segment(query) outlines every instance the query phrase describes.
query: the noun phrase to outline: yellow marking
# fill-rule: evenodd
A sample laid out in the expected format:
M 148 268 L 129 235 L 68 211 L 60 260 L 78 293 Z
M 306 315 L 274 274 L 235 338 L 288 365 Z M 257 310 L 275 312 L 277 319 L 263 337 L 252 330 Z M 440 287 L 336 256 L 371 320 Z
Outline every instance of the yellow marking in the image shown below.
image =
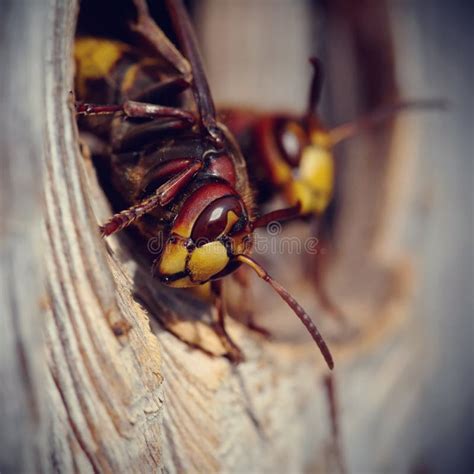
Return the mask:
M 168 243 L 165 248 L 163 254 L 159 263 L 158 270 L 159 274 L 164 275 L 172 275 L 185 270 L 185 265 L 188 252 L 183 243 L 179 242 L 177 243 Z
M 310 139 L 313 145 L 316 145 L 327 149 L 331 148 L 332 143 L 331 140 L 330 134 L 328 132 L 320 130 L 314 130 L 316 131 L 312 131 L 310 135 Z
M 129 89 L 131 89 L 133 86 L 137 76 L 137 74 L 140 68 L 140 64 L 134 64 L 128 68 L 124 76 L 122 83 L 121 90 L 122 88 L 122 93 L 127 93 Z
M 220 241 L 213 241 L 195 249 L 192 254 L 188 264 L 188 269 L 194 282 L 205 282 L 225 268 L 229 261 L 226 248 Z
M 166 283 L 167 286 L 174 288 L 187 288 L 196 287 L 196 283 L 192 282 L 188 276 L 187 276 L 180 279 Z
M 300 204 L 300 209 L 302 214 L 314 213 L 315 211 L 313 205 L 313 195 L 311 189 L 305 184 L 298 180 L 290 181 L 285 187 L 284 190 L 285 197 L 290 204 L 293 205 Z
M 332 153 L 320 147 L 314 146 L 308 146 L 303 152 L 299 168 L 299 177 L 301 180 L 306 182 L 316 190 L 321 190 L 327 192 L 331 192 L 334 185 L 334 165 Z
M 276 185 L 280 185 L 286 183 L 291 180 L 292 176 L 292 170 L 290 166 L 285 162 L 279 159 L 277 160 L 272 167 L 272 172 L 274 179 Z
M 235 224 L 239 221 L 239 216 L 232 210 L 227 213 L 227 219 L 226 226 L 222 234 L 220 235 L 227 235 Z
M 304 148 L 300 164 L 298 180 L 296 179 L 285 186 L 285 196 L 292 205 L 300 201 L 302 213 L 315 213 L 319 214 L 325 211 L 332 197 L 334 185 L 334 163 L 332 154 L 326 149 L 313 145 Z
M 120 42 L 91 37 L 85 37 L 76 39 L 74 55 L 77 67 L 76 75 L 78 79 L 78 91 L 83 97 L 86 93 L 86 81 L 92 79 L 99 79 L 107 76 L 112 68 L 124 53 L 130 49 L 128 46 Z
M 184 239 L 190 238 L 192 233 L 194 223 L 197 218 L 193 221 L 190 221 L 188 215 L 188 220 L 183 219 L 182 221 L 173 227 L 173 233 L 177 234 Z

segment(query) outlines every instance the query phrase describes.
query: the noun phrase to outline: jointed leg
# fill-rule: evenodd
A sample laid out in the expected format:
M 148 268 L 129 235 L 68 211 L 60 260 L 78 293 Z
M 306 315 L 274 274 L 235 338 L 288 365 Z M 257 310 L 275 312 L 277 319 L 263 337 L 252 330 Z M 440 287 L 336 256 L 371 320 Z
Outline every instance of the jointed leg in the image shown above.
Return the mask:
M 232 340 L 226 331 L 224 322 L 225 314 L 225 305 L 222 293 L 222 282 L 219 280 L 211 282 L 211 288 L 214 298 L 214 305 L 217 311 L 217 319 L 214 323 L 213 326 L 223 345 L 228 352 L 227 356 L 232 362 L 237 364 L 245 360 L 243 353 Z
M 310 120 L 313 116 L 316 108 L 320 101 L 321 93 L 323 82 L 323 69 L 321 61 L 317 57 L 313 57 L 309 59 L 314 69 L 311 85 L 308 106 L 306 114 Z
M 334 303 L 328 294 L 324 283 L 323 272 L 324 261 L 323 245 L 326 240 L 324 231 L 325 227 L 324 223 L 313 218 L 312 225 L 313 235 L 318 235 L 318 243 L 316 249 L 316 255 L 314 255 L 314 259 L 318 258 L 318 262 L 313 260 L 314 263 L 311 267 L 311 273 L 314 283 L 314 287 L 319 303 L 324 311 L 330 316 L 342 323 L 346 323 L 347 321 L 345 316 L 341 309 Z
M 167 37 L 150 16 L 146 0 L 133 0 L 137 10 L 137 22 L 131 25 L 131 29 L 143 38 L 171 65 L 180 73 L 182 74 L 183 78 L 189 82 L 192 76 L 190 64 Z
M 141 92 L 131 98 L 136 101 L 154 103 L 160 98 L 165 97 L 174 97 L 190 87 L 190 82 L 181 76 L 179 76 L 164 80 L 145 89 Z
M 170 203 L 174 198 L 189 182 L 199 171 L 202 167 L 202 161 L 195 160 L 181 172 L 159 187 L 152 196 L 129 208 L 111 217 L 107 223 L 100 227 L 102 236 L 108 236 L 121 230 L 126 227 L 145 214 L 160 206 L 164 206 Z
M 315 289 L 317 296 L 319 302 L 323 310 L 332 317 L 342 323 L 346 323 L 347 321 L 345 316 L 341 309 L 333 302 L 329 296 L 323 283 L 320 271 L 316 270 L 315 273 Z
M 114 215 L 104 224 L 100 226 L 101 236 L 106 237 L 118 232 L 131 224 L 143 215 L 151 211 L 160 205 L 155 195 L 154 195 L 136 205 L 122 211 Z
M 328 413 L 331 425 L 331 438 L 332 450 L 340 473 L 343 474 L 347 472 L 342 445 L 340 430 L 340 411 L 338 405 L 335 380 L 334 374 L 330 373 L 324 377 L 324 384 L 329 412 Z
M 248 312 L 246 316 L 246 320 L 245 324 L 248 329 L 255 332 L 259 334 L 268 340 L 272 338 L 272 333 L 267 329 L 261 326 L 255 322 L 254 313 L 250 311 L 251 312 Z
M 224 142 L 222 131 L 218 125 L 216 118 L 216 111 L 202 62 L 196 37 L 191 21 L 182 0 L 166 0 L 167 9 L 182 51 L 188 59 L 192 69 L 193 87 L 193 93 L 196 104 L 199 111 L 201 130 L 207 133 L 209 137 L 214 143 L 218 147 L 222 146 Z
M 117 112 L 123 112 L 125 116 L 132 118 L 148 118 L 152 119 L 163 118 L 174 118 L 182 120 L 194 125 L 195 119 L 193 114 L 178 108 L 164 106 L 129 100 L 120 105 L 104 105 L 84 103 L 78 103 L 76 106 L 76 111 L 78 115 L 92 116 L 93 115 L 104 115 L 113 114 Z
M 249 269 L 246 267 L 241 267 L 231 275 L 232 276 L 245 293 L 245 299 L 246 301 L 250 300 L 252 302 L 253 299 L 251 289 L 249 277 Z M 246 308 L 242 322 L 250 330 L 256 332 L 268 339 L 272 338 L 271 337 L 271 332 L 265 328 L 260 326 L 255 322 L 254 313 L 251 309 Z

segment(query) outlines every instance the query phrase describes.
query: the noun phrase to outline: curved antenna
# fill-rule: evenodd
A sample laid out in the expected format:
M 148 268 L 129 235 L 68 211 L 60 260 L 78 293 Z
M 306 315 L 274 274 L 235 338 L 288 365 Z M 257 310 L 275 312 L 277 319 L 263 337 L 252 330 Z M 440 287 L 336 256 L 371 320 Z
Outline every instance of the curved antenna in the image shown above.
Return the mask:
M 222 139 L 216 120 L 216 111 L 204 69 L 195 33 L 188 14 L 181 0 L 166 0 L 168 10 L 177 36 L 183 52 L 191 65 L 193 77 L 193 94 L 200 114 L 202 127 L 216 142 L 220 142 Z
M 331 144 L 333 146 L 358 134 L 375 127 L 392 118 L 400 112 L 408 110 L 446 110 L 448 105 L 446 101 L 435 99 L 426 99 L 422 100 L 404 101 L 380 108 L 370 113 L 350 122 L 344 123 L 333 128 L 328 132 Z
M 306 114 L 308 118 L 312 117 L 317 106 L 319 104 L 323 82 L 323 68 L 321 60 L 315 57 L 311 57 L 309 60 L 312 65 L 314 69 L 310 90 L 308 106 Z
M 264 268 L 251 258 L 245 255 L 236 255 L 236 260 L 249 266 L 256 272 L 259 277 L 271 285 L 273 288 L 288 305 L 302 322 L 318 346 L 330 370 L 332 370 L 334 366 L 334 362 L 330 350 L 316 326 L 309 316 L 297 301 L 289 294 L 287 290 L 283 287 L 268 274 Z

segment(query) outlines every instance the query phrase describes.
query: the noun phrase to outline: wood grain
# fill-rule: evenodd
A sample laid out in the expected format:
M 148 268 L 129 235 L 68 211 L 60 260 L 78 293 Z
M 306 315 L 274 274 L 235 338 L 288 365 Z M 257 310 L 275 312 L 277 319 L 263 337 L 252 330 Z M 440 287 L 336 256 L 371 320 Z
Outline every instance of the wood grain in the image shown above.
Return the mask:
M 90 160 L 79 152 L 77 132 L 68 94 L 72 84 L 71 52 L 73 27 L 76 13 L 76 5 L 58 3 L 54 11 L 54 31 L 50 45 L 52 67 L 46 77 L 46 134 L 48 142 L 45 166 L 47 284 L 50 302 L 46 317 L 46 334 L 50 375 L 47 379 L 51 417 L 49 429 L 52 434 L 51 459 L 54 468 L 62 472 L 152 472 L 164 465 L 169 472 L 210 472 L 235 471 L 259 465 L 274 469 L 280 466 L 302 470 L 309 455 L 301 441 L 308 437 L 311 425 L 294 425 L 291 447 L 287 447 L 281 457 L 275 457 L 265 446 L 283 446 L 287 443 L 288 425 L 303 412 L 324 430 L 324 414 L 314 399 L 323 363 L 311 345 L 302 351 L 291 346 L 265 343 L 259 337 L 250 335 L 237 324 L 231 324 L 230 331 L 243 346 L 249 360 L 245 367 L 233 369 L 226 359 L 211 357 L 191 348 L 163 329 L 158 321 L 169 324 L 169 311 L 175 311 L 182 294 L 158 287 L 149 276 L 149 269 L 134 258 L 133 246 L 123 237 L 101 241 L 96 226 L 110 214 L 110 208 L 99 187 Z M 178 314 L 183 319 L 179 333 L 201 334 L 201 346 L 212 347 L 217 338 L 204 322 Z M 291 397 L 293 409 L 280 410 Z M 262 448 L 245 455 L 256 442 Z M 122 327 L 124 335 L 116 336 Z
M 86 165 L 78 148 L 78 137 L 70 94 L 73 82 L 72 51 L 77 10 L 76 2 L 56 2 L 51 13 L 51 34 L 48 46 L 45 104 L 47 151 L 44 164 L 45 209 L 45 257 L 49 305 L 46 317 L 46 335 L 49 371 L 47 379 L 51 418 L 49 427 L 52 441 L 50 456 L 52 467 L 61 472 L 134 472 L 153 471 L 160 463 L 160 418 L 163 401 L 160 352 L 156 338 L 150 331 L 148 317 L 132 299 L 129 276 L 123 273 L 106 250 L 106 244 L 99 238 L 97 222 L 90 204 L 95 195 L 89 192 L 85 170 Z
M 41 452 L 38 440 L 42 440 L 43 402 L 42 381 L 45 375 L 42 335 L 43 315 L 40 302 L 44 299 L 44 292 L 41 282 L 43 272 L 41 242 L 42 197 L 41 192 L 41 153 L 43 148 L 42 123 L 41 119 L 43 86 L 42 75 L 42 59 L 44 52 L 44 16 L 46 2 L 40 0 L 36 3 L 8 1 L 2 3 L 0 53 L 2 60 L 0 79 L 0 102 L 2 106 L 2 118 L 0 130 L 0 360 L 0 469 L 1 473 L 19 470 L 24 472 L 31 471 L 41 463 Z

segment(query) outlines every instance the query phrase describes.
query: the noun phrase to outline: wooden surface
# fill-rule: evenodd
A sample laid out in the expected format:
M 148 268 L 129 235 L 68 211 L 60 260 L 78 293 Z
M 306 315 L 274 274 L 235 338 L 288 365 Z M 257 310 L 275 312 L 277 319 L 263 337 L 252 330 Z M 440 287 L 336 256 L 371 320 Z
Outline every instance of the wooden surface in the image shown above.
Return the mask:
M 326 320 L 318 309 L 308 275 L 308 256 L 268 255 L 259 256 L 318 319 L 330 336 L 338 364 L 335 372 L 341 404 L 342 441 L 348 469 L 358 472 L 373 472 L 379 469 L 393 447 L 396 428 L 381 439 L 380 450 L 367 454 L 368 439 L 374 442 L 369 431 L 388 402 L 388 394 L 396 390 L 409 361 L 417 358 L 421 347 L 409 337 L 413 321 L 406 320 L 413 282 L 412 263 L 401 242 L 403 227 L 397 216 L 407 215 L 409 203 L 406 199 L 394 199 L 392 192 L 408 193 L 416 154 L 416 121 L 401 116 L 392 130 L 389 124 L 377 133 L 363 136 L 336 150 L 338 169 L 338 204 L 334 232 L 331 238 L 326 280 L 330 293 L 348 316 L 349 327 L 342 331 Z M 397 96 L 388 14 L 382 2 L 366 2 L 355 17 L 351 2 L 332 2 L 334 11 L 315 8 L 308 2 L 284 3 L 218 2 L 208 1 L 201 12 L 201 37 L 206 50 L 211 80 L 220 101 L 236 105 L 256 104 L 268 110 L 302 110 L 306 100 L 311 72 L 306 59 L 315 53 L 322 58 L 326 67 L 322 114 L 328 124 L 340 123 Z M 265 295 L 255 301 L 261 323 L 276 329 L 276 334 L 283 340 L 302 343 L 306 336 L 264 288 L 256 284 L 256 293 Z M 334 471 L 334 465 L 324 466 L 325 456 L 315 449 L 309 469 Z M 393 415 L 401 426 L 405 420 L 410 399 L 402 400 Z M 321 424 L 309 433 L 308 441 L 313 447 L 321 444 Z M 298 235 L 303 239 L 308 237 L 308 232 L 291 225 L 283 237 Z M 356 54 L 370 45 L 372 40 L 376 46 L 367 54 Z M 321 399 L 324 395 L 321 385 L 313 397 Z M 361 83 L 373 93 L 364 97 Z M 254 47 L 243 48 L 237 37 Z M 370 56 L 372 74 L 366 72 Z M 220 77 L 230 78 L 231 88 Z M 261 44 L 264 53 L 252 60 L 258 53 Z M 287 436 L 288 445 L 298 440 Z M 420 384 L 426 370 L 419 372 Z M 251 62 L 245 57 L 250 48 Z M 382 67 L 385 77 L 376 71 Z M 303 415 L 298 423 L 306 424 Z
M 95 196 L 88 184 L 84 161 L 79 151 L 77 131 L 69 93 L 73 84 L 72 51 L 77 8 L 74 2 L 57 2 L 52 11 L 52 29 L 48 47 L 50 67 L 47 71 L 45 101 L 47 148 L 44 166 L 45 176 L 45 222 L 46 234 L 45 257 L 49 303 L 46 318 L 46 333 L 49 394 L 51 446 L 50 454 L 53 467 L 61 472 L 134 472 L 153 471 L 160 462 L 160 417 L 163 400 L 159 350 L 156 338 L 150 333 L 148 318 L 131 297 L 129 276 L 125 275 L 109 255 L 97 232 L 97 221 L 91 208 Z
M 435 2 L 388 2 L 395 47 L 396 80 L 403 98 L 444 98 L 451 104 L 447 112 L 435 114 L 406 114 L 397 120 L 391 139 L 392 146 L 384 150 L 383 133 L 358 138 L 339 150 L 337 159 L 346 161 L 340 177 L 343 201 L 336 240 L 338 251 L 327 278 L 330 288 L 344 292 L 339 298 L 351 314 L 379 324 L 366 325 L 365 340 L 349 358 L 348 364 L 337 372 L 346 462 L 351 472 L 411 472 L 418 469 L 433 472 L 467 472 L 472 470 L 473 396 L 472 369 L 472 228 L 472 139 L 473 105 L 468 83 L 472 82 L 472 37 L 468 23 L 473 17 L 472 3 L 459 1 L 452 5 Z M 265 2 L 259 18 L 255 2 L 209 2 L 202 21 L 221 31 L 219 42 L 213 41 L 212 31 L 203 30 L 202 38 L 208 49 L 211 77 L 223 101 L 238 104 L 258 103 L 267 108 L 299 109 L 307 89 L 301 90 L 302 69 L 282 68 L 282 64 L 298 62 L 304 69 L 304 56 L 316 50 L 327 66 L 326 86 L 323 92 L 323 114 L 334 124 L 357 114 L 366 106 L 384 98 L 377 83 L 371 82 L 364 69 L 360 77 L 353 71 L 356 50 L 348 15 L 333 16 L 329 24 L 299 12 L 308 2 L 297 2 L 293 11 L 287 3 Z M 367 279 L 361 278 L 357 260 L 368 253 L 383 269 L 399 271 L 399 293 L 395 278 L 390 306 L 400 318 L 383 317 L 391 312 L 367 312 L 376 293 L 366 290 Z M 364 1 L 354 11 L 366 26 L 365 35 L 376 35 L 387 26 L 382 22 L 370 24 L 364 6 L 372 13 L 384 3 Z M 308 25 L 300 25 L 300 34 L 287 29 L 297 15 L 323 28 L 307 45 Z M 397 307 L 406 291 L 416 293 L 416 304 L 412 309 Z M 247 63 L 243 44 L 255 55 L 263 42 L 266 54 Z M 368 43 L 383 57 L 386 42 L 373 39 Z M 337 10 L 355 2 L 333 1 L 327 3 Z M 371 283 L 378 289 L 385 279 L 374 278 Z M 220 75 L 233 81 L 233 88 L 227 88 Z M 376 179 L 381 166 L 385 167 L 384 179 Z M 235 52 L 227 36 L 239 44 Z M 288 271 L 283 263 L 279 276 Z M 242 84 L 237 78 L 243 70 Z M 272 93 L 279 98 L 272 102 Z
M 0 78 L 0 101 L 3 111 L 0 129 L 0 378 L 0 472 L 31 471 L 41 463 L 40 443 L 44 438 L 42 429 L 44 393 L 41 387 L 46 371 L 42 359 L 42 326 L 43 316 L 40 303 L 45 296 L 42 284 L 43 264 L 41 248 L 42 187 L 41 178 L 41 153 L 44 145 L 41 120 L 43 85 L 42 81 L 44 45 L 44 14 L 47 2 L 41 0 L 36 3 L 8 1 L 2 3 L 0 53 L 2 63 Z
M 230 321 L 230 333 L 243 348 L 248 361 L 236 369 L 221 357 L 211 357 L 191 348 L 162 327 L 158 321 L 175 328 L 175 332 L 209 350 L 216 338 L 204 322 L 209 308 L 200 309 L 201 319 L 189 318 L 189 313 L 195 311 L 192 301 L 182 300 L 180 294 L 159 287 L 148 277 L 148 269 L 138 264 L 126 237 L 101 241 L 96 228 L 111 212 L 97 183 L 93 167 L 87 156 L 80 153 L 70 94 L 73 74 L 71 52 L 77 5 L 72 2 L 56 2 L 50 11 L 46 55 L 42 109 L 44 130 L 43 193 L 44 241 L 39 248 L 46 291 L 42 303 L 47 368 L 40 363 L 45 437 L 42 451 L 45 472 L 152 472 L 163 466 L 170 472 L 302 471 L 310 465 L 323 467 L 328 463 L 327 452 L 330 446 L 330 428 L 321 380 L 324 368 L 320 355 L 285 307 L 271 295 L 272 306 L 257 311 L 278 337 L 272 344 L 249 332 L 237 323 Z M 315 307 L 310 288 L 299 288 L 297 277 L 290 286 L 314 312 Z M 27 355 L 38 362 L 45 361 L 28 341 Z M 335 343 L 339 372 L 345 364 Z M 11 467 L 20 465 L 21 455 L 14 455 Z M 278 321 L 285 321 L 283 331 L 278 332 Z M 278 258 L 273 267 L 284 264 L 284 259 Z M 38 300 L 27 298 L 28 302 L 38 307 Z M 31 466 L 36 460 L 24 458 Z M 168 312 L 174 311 L 171 325 Z
M 8 2 L 0 19 L 4 36 L 0 96 L 9 118 L 0 128 L 1 159 L 0 198 L 1 222 L 0 311 L 0 472 L 336 472 L 326 399 L 321 380 L 325 370 L 320 355 L 291 313 L 262 285 L 252 279 L 251 301 L 261 324 L 271 327 L 276 339 L 267 342 L 231 319 L 229 331 L 243 349 L 248 361 L 235 368 L 224 358 L 209 356 L 183 342 L 163 327 L 217 355 L 222 349 L 207 324 L 211 309 L 188 297 L 155 284 L 127 236 L 101 241 L 96 226 L 112 213 L 86 151 L 81 153 L 69 92 L 73 86 L 72 45 L 77 9 L 75 1 L 38 2 Z M 425 253 L 413 243 L 423 241 L 425 198 L 432 182 L 425 178 L 420 188 L 418 177 L 432 167 L 420 147 L 417 118 L 403 117 L 391 131 L 359 140 L 339 155 L 352 161 L 342 174 L 344 182 L 334 248 L 326 276 L 328 285 L 352 319 L 344 331 L 320 313 L 306 272 L 305 257 L 258 255 L 297 296 L 323 327 L 335 351 L 343 446 L 349 472 L 407 471 L 428 466 L 431 456 L 446 469 L 467 458 L 466 444 L 456 443 L 456 436 L 469 437 L 470 429 L 460 430 L 473 388 L 464 386 L 453 396 L 460 409 L 446 404 L 448 388 L 469 377 L 469 365 L 463 362 L 466 351 L 456 346 L 468 336 L 468 263 L 463 257 L 471 230 L 460 210 L 471 165 L 465 155 L 467 140 L 456 148 L 436 148 L 440 119 L 432 119 L 424 135 L 437 162 L 441 193 Z M 198 22 L 217 99 L 299 109 L 304 103 L 309 76 L 304 73 L 306 56 L 313 52 L 321 31 L 308 2 L 299 2 L 294 11 L 284 2 L 269 10 L 268 1 L 249 8 L 248 2 L 202 2 Z M 468 82 L 454 73 L 425 94 L 411 62 L 400 66 L 402 89 L 412 97 L 441 95 L 454 80 L 458 99 Z M 407 312 L 413 288 L 413 262 L 408 249 L 423 254 L 424 287 L 415 312 Z M 396 34 L 415 40 L 420 31 L 434 37 L 441 17 L 433 15 L 423 31 L 414 26 Z M 339 109 L 326 97 L 325 109 L 334 120 L 344 119 L 361 104 L 348 102 Z M 422 41 L 418 56 L 431 75 L 441 59 Z M 328 59 L 332 98 L 356 86 L 337 83 L 338 65 Z M 454 257 L 438 258 L 437 247 L 452 241 L 446 229 L 458 227 Z M 450 134 L 466 138 L 466 105 L 462 123 L 456 113 L 445 124 Z M 454 441 L 445 439 L 432 421 L 440 415 Z M 442 288 L 452 288 L 449 278 L 458 271 L 463 275 L 445 302 Z M 238 37 L 265 49 L 261 61 L 257 48 L 241 48 Z M 445 322 L 448 311 L 454 324 L 465 324 L 463 336 Z M 447 23 L 447 45 L 455 45 L 454 24 Z M 296 225 L 287 231 L 307 239 L 308 229 Z M 444 156 L 458 156 L 455 167 L 448 166 Z M 277 61 L 282 50 L 292 64 Z M 450 446 L 448 455 L 442 456 L 440 446 Z M 246 67 L 245 50 L 254 55 Z M 387 153 L 382 166 L 373 165 Z M 394 11 L 403 20 L 405 9 Z M 266 24 L 264 38 L 258 25 Z M 426 50 L 436 59 L 426 60 Z

